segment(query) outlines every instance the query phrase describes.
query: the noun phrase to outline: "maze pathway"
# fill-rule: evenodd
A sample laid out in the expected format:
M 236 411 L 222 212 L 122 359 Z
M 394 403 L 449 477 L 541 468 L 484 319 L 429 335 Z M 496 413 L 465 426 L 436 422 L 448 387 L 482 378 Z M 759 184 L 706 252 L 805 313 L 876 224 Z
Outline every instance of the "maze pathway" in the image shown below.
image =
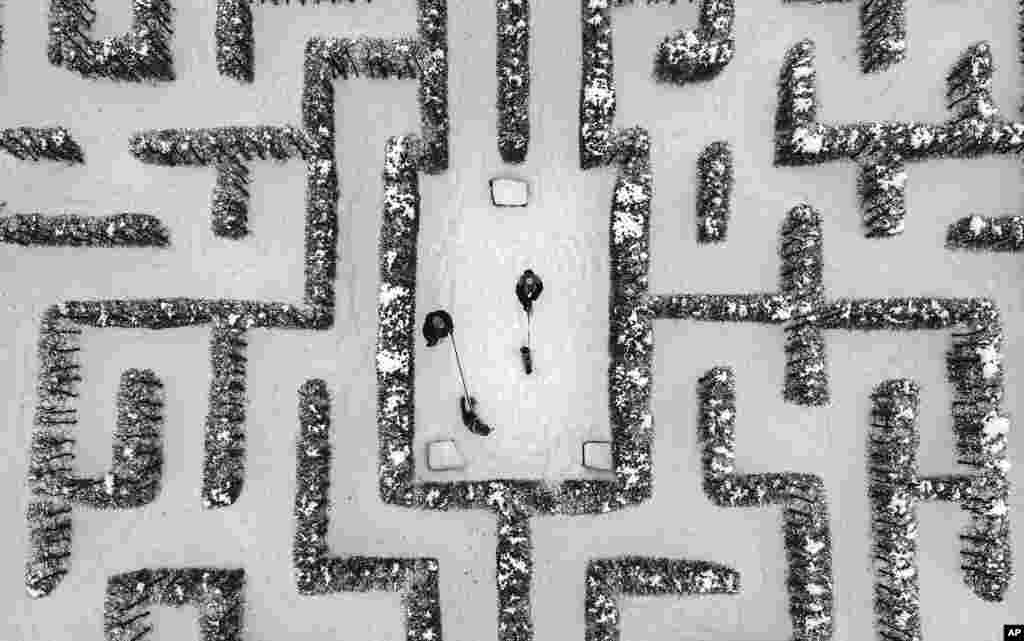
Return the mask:
M 0 214 L 6 465 L 3 639 L 294 638 L 529 639 L 988 639 L 1024 609 L 1014 565 L 1021 475 L 1012 462 L 1021 340 L 1019 152 L 1021 148 L 1019 7 L 1004 2 L 764 3 L 583 0 L 579 3 L 222 0 L 195 7 L 171 0 L 57 0 L 2 6 L 0 161 L 5 177 Z M 533 373 L 519 359 L 527 321 L 512 286 L 527 266 L 546 284 L 530 316 Z M 520 178 L 529 188 L 526 207 L 495 207 L 488 187 L 491 178 Z M 435 308 L 452 312 L 456 333 L 431 348 L 422 337 L 424 315 Z M 462 394 L 472 394 L 491 435 L 471 434 L 457 409 Z M 428 469 L 428 446 L 443 440 L 459 454 L 449 469 Z M 585 441 L 609 448 L 607 465 L 584 459 Z M 468 386 L 460 384 L 451 339 L 456 338 Z

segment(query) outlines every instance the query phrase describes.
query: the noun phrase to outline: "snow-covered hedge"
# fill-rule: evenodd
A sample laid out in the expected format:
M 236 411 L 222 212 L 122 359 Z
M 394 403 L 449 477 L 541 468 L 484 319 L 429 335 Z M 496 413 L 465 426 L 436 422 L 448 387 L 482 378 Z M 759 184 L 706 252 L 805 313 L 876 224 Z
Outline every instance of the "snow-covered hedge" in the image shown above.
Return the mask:
M 253 4 L 276 6 L 291 4 L 289 0 L 216 0 L 215 45 L 218 71 L 223 75 L 241 82 L 252 82 L 254 78 Z M 331 4 L 338 4 L 340 0 L 330 0 Z M 296 4 L 306 5 L 305 0 Z M 356 0 L 347 0 L 351 5 Z M 322 0 L 316 0 L 317 4 Z
M 715 504 L 725 507 L 756 507 L 779 506 L 783 508 L 783 537 L 789 568 L 786 583 L 789 593 L 789 610 L 793 621 L 794 639 L 801 641 L 825 641 L 833 637 L 833 593 L 832 552 L 829 516 L 823 481 L 819 476 L 798 473 L 740 474 L 735 470 L 736 422 L 735 377 L 730 368 L 715 367 L 699 380 L 698 391 L 700 406 L 699 439 L 703 449 L 704 491 Z
M 1024 123 L 1008 121 L 999 114 L 991 95 L 993 66 L 990 46 L 983 42 L 969 47 L 949 75 L 949 106 L 956 115 L 945 123 L 933 124 L 914 122 L 868 122 L 843 125 L 828 125 L 817 122 L 817 102 L 813 44 L 805 39 L 788 52 L 780 75 L 779 104 L 776 119 L 776 164 L 789 166 L 818 164 L 840 160 L 854 161 L 862 166 L 860 186 L 868 236 L 890 236 L 902 232 L 905 213 L 905 162 L 946 157 L 967 158 L 985 155 L 1010 155 L 1024 152 Z
M 51 312 L 45 316 L 39 345 L 40 369 L 37 406 L 31 442 L 28 477 L 32 496 L 27 512 L 30 548 L 25 577 L 27 590 L 32 597 L 44 596 L 52 591 L 68 571 L 72 540 L 70 512 L 74 504 L 103 509 L 125 509 L 151 504 L 159 492 L 163 466 L 162 426 L 163 395 L 160 380 L 149 370 L 129 370 L 122 374 L 118 390 L 112 466 L 102 478 L 82 478 L 75 475 L 74 464 L 78 412 L 71 401 L 78 396 L 80 373 L 78 337 L 81 330 Z
M 103 247 L 167 247 L 170 242 L 168 231 L 157 217 L 145 214 L 124 213 L 105 216 L 87 216 L 64 214 L 51 215 L 35 213 L 0 216 L 0 242 L 28 246 Z
M 305 69 L 306 79 L 303 98 L 304 124 L 310 136 L 316 138 L 322 134 L 321 125 L 333 133 L 333 122 L 326 123 L 328 112 L 333 118 L 333 79 L 366 76 L 377 78 L 420 78 L 419 95 L 423 132 L 431 153 L 422 156 L 429 173 L 436 173 L 448 167 L 447 38 L 447 0 L 417 0 L 418 34 L 415 39 L 391 39 L 364 37 L 353 39 L 313 38 L 306 47 Z M 215 33 L 217 65 L 221 74 L 242 82 L 252 82 L 254 74 L 251 0 L 218 0 Z
M 59 161 L 75 164 L 84 162 L 84 157 L 81 149 L 64 127 L 33 128 L 27 127 L 0 129 L 0 148 L 20 160 L 38 161 L 42 160 Z
M 528 150 L 530 133 L 529 106 L 531 71 L 529 56 L 530 34 L 529 0 L 496 0 L 498 48 L 496 66 L 498 81 L 497 99 L 498 111 L 498 147 L 503 160 L 516 163 L 524 161 Z
M 0 217 L 0 242 L 29 246 L 102 247 L 165 247 L 169 245 L 169 233 L 160 220 L 151 215 L 138 213 L 123 213 L 104 216 L 87 216 L 71 214 L 52 214 L 30 213 Z M 0 148 L 20 160 L 37 162 L 45 161 L 81 164 L 85 161 L 83 151 L 64 127 L 50 127 L 42 128 L 20 127 L 0 130 Z
M 214 235 L 227 238 L 238 239 L 248 235 L 248 215 L 250 171 L 247 165 L 237 160 L 217 163 L 217 176 L 213 194 L 211 210 L 211 227 Z
M 949 227 L 947 238 L 947 247 L 954 249 L 967 249 L 998 252 L 1016 252 L 1024 249 L 1024 217 L 1019 215 L 999 217 L 987 217 L 974 215 L 961 219 Z
M 198 627 L 201 641 L 241 641 L 243 633 L 245 572 L 241 569 L 227 569 L 210 567 L 145 569 L 114 575 L 108 581 L 104 603 L 104 633 L 110 641 L 142 641 L 153 628 L 149 618 L 153 606 L 169 606 L 174 607 L 193 606 L 197 609 Z
M 252 82 L 254 78 L 254 50 L 252 9 L 250 0 L 217 0 L 214 38 L 215 42 L 217 67 L 220 74 L 242 82 Z
M 918 491 L 917 452 L 920 442 L 917 426 L 919 389 L 913 382 L 905 379 L 885 381 L 874 390 L 870 441 L 868 450 L 869 496 L 871 502 L 873 540 L 872 565 L 875 569 L 875 606 L 878 629 L 891 631 L 912 639 L 921 637 L 920 612 L 920 589 L 916 561 L 918 524 L 916 511 L 919 495 Z
M 651 380 L 652 326 L 646 303 L 651 192 L 650 141 L 645 131 L 637 129 L 619 133 L 609 160 L 619 167 L 610 214 L 610 255 L 612 267 L 610 319 L 612 351 L 609 384 L 615 470 L 615 480 L 574 479 L 552 484 L 535 481 L 511 481 L 497 480 L 443 483 L 415 481 L 413 446 L 416 259 L 420 211 L 419 176 L 427 146 L 418 138 L 406 136 L 389 139 L 385 152 L 383 216 L 379 249 L 380 287 L 378 296 L 377 379 L 378 383 L 379 493 L 385 503 L 430 510 L 469 509 L 492 511 L 497 515 L 497 546 L 498 624 L 505 638 L 531 639 L 530 590 L 533 567 L 529 519 L 538 515 L 603 513 L 642 502 L 650 496 L 652 479 L 650 451 L 653 432 L 649 406 Z
M 787 216 L 782 227 L 780 256 L 782 260 L 781 293 L 789 299 L 792 310 L 786 326 L 786 373 L 783 395 L 786 400 L 804 406 L 828 405 L 830 398 L 828 383 L 825 341 L 817 321 L 825 304 L 823 280 L 823 257 L 820 213 L 805 204 L 793 208 Z
M 610 308 L 612 359 L 609 381 L 612 407 L 611 417 L 616 466 L 616 481 L 572 480 L 553 486 L 531 481 L 489 481 L 458 483 L 415 483 L 413 471 L 413 414 L 416 262 L 420 199 L 418 177 L 425 145 L 415 137 L 391 138 L 385 153 L 383 217 L 380 238 L 380 287 L 378 297 L 378 338 L 377 355 L 380 494 L 384 502 L 426 509 L 494 509 L 494 505 L 513 505 L 518 514 L 574 514 L 606 512 L 644 501 L 651 492 L 650 446 L 652 425 L 649 408 L 652 348 L 652 326 L 646 302 L 651 191 L 650 142 L 646 132 L 638 129 L 619 133 L 610 159 L 619 167 L 612 201 L 610 245 L 612 302 Z
M 96 16 L 94 0 L 50 0 L 49 40 L 47 49 L 49 61 L 54 65 L 63 66 L 88 78 L 101 77 L 133 82 L 150 81 L 173 81 L 175 77 L 170 43 L 173 31 L 172 8 L 169 0 L 132 0 L 133 23 L 130 32 L 123 36 L 94 40 L 87 35 L 92 29 Z
M 613 125 L 616 104 L 611 7 L 632 4 L 635 0 L 582 0 L 582 60 L 579 116 L 580 120 L 579 139 L 580 167 L 586 169 L 608 164 L 615 155 L 616 135 Z M 718 73 L 731 61 L 734 49 L 733 32 L 734 0 L 702 0 L 699 27 L 695 30 L 684 30 L 665 39 L 657 49 L 654 62 L 654 75 L 659 80 L 678 84 L 710 78 Z M 647 0 L 647 4 L 658 4 L 665 1 L 673 5 L 677 0 Z
M 992 342 L 992 327 L 960 334 L 949 359 L 950 375 L 955 378 L 954 425 L 957 436 L 959 463 L 974 468 L 978 474 L 923 477 L 918 472 L 917 455 L 920 439 L 917 423 L 919 387 L 907 379 L 885 381 L 875 389 L 868 463 L 875 546 L 872 551 L 876 575 L 875 598 L 879 630 L 894 631 L 908 638 L 920 638 L 920 589 L 916 556 L 919 525 L 916 508 L 923 500 L 955 501 L 971 514 L 971 522 L 961 536 L 964 580 L 980 598 L 991 601 L 1002 601 L 1012 575 L 1007 505 L 1008 492 L 1006 475 L 1009 465 L 1004 454 L 1009 423 L 998 407 L 1002 395 L 998 352 Z
M 664 39 L 658 46 L 655 57 L 655 77 L 662 81 L 680 84 L 712 78 L 722 71 L 732 60 L 735 50 L 735 41 L 733 35 L 733 26 L 735 10 L 734 0 L 702 0 L 698 29 L 682 30 Z
M 332 82 L 338 77 L 360 74 L 382 77 L 420 78 L 426 143 L 418 157 L 425 171 L 440 171 L 446 166 L 448 145 L 446 51 L 425 49 L 420 41 L 312 40 L 307 49 L 302 128 L 265 126 L 140 132 L 131 138 L 130 149 L 139 160 L 158 165 L 214 166 L 219 173 L 214 195 L 214 224 L 233 234 L 243 230 L 238 215 L 247 203 L 238 168 L 254 160 L 304 160 L 308 167 L 303 304 L 244 300 L 173 298 L 67 301 L 48 309 L 42 325 L 39 386 L 62 399 L 59 409 L 74 421 L 73 388 L 79 377 L 77 361 L 69 360 L 78 349 L 79 326 L 160 329 L 214 325 L 211 358 L 213 373 L 206 430 L 203 493 L 205 506 L 215 508 L 232 504 L 240 495 L 244 478 L 245 362 L 245 332 L 252 328 L 326 329 L 333 324 L 337 239 L 338 178 L 334 157 L 334 107 Z M 26 568 L 26 586 L 35 597 L 50 594 L 68 570 L 72 501 L 60 490 L 65 473 L 59 462 L 74 449 L 74 442 L 61 436 L 53 455 L 58 468 L 33 468 L 33 482 L 38 491 L 27 513 L 31 529 L 55 543 L 33 548 Z M 64 129 L 19 129 L 0 131 L 0 145 L 18 158 L 82 162 L 81 151 Z M 51 432 L 48 393 L 41 392 L 34 434 L 45 440 Z M 421 28 L 436 36 L 444 33 L 444 13 L 433 11 L 421 23 Z M 99 225 L 99 219 L 54 227 L 54 236 L 74 237 L 75 225 Z M 114 228 L 92 241 L 131 237 L 143 231 Z M 427 0 L 425 6 L 443 8 L 443 3 Z
M 863 0 L 860 9 L 861 32 L 860 57 L 862 70 L 867 73 L 882 71 L 900 62 L 905 58 L 907 45 L 907 33 L 905 0 L 890 0 L 883 2 L 872 0 Z
M 687 597 L 712 594 L 737 594 L 740 589 L 740 578 L 736 571 L 717 563 L 649 557 L 629 556 L 594 560 L 588 564 L 585 582 L 585 641 L 620 641 L 620 616 L 618 602 L 620 596 L 640 597 L 673 595 Z
M 822 281 L 823 258 L 822 249 L 821 214 L 804 203 L 793 208 L 787 215 L 780 232 L 780 284 L 778 293 L 748 294 L 669 294 L 651 296 L 650 303 L 655 318 L 721 322 L 743 322 L 783 326 L 786 336 L 786 369 L 783 396 L 787 401 L 806 406 L 826 405 L 829 401 L 825 346 L 820 322 L 828 307 Z
M 723 140 L 707 146 L 702 152 L 698 160 L 697 207 L 697 242 L 702 243 L 722 243 L 727 237 L 728 225 L 732 207 L 732 195 L 734 180 L 733 158 L 730 146 Z
M 294 508 L 296 523 L 293 551 L 293 569 L 299 594 L 317 595 L 347 592 L 386 591 L 401 593 L 405 615 L 406 638 L 410 640 L 442 641 L 439 590 L 439 564 L 435 558 L 342 557 L 331 556 L 327 540 L 330 523 L 330 474 L 332 458 L 330 408 L 330 400 L 325 382 L 321 380 L 309 380 L 299 389 L 299 433 L 296 445 L 297 463 L 297 486 Z
M 246 340 L 245 329 L 234 327 L 215 327 L 212 332 L 210 352 L 212 375 L 209 394 L 209 410 L 206 418 L 204 472 L 202 491 L 204 506 L 208 508 L 230 506 L 240 497 L 244 479 L 245 428 L 246 408 Z
M 906 214 L 905 189 L 907 175 L 902 158 L 899 153 L 883 152 L 874 155 L 873 159 L 860 166 L 859 183 L 864 225 L 867 237 L 881 237 L 897 235 L 904 231 Z M 866 154 L 865 159 L 872 155 Z
M 1001 407 L 1006 393 L 1002 346 L 1004 335 L 998 312 L 992 304 L 982 304 L 954 335 L 954 345 L 947 357 L 948 376 L 954 387 L 953 417 L 956 440 L 957 463 L 969 467 L 973 474 L 953 475 L 924 479 L 921 486 L 922 499 L 955 501 L 970 514 L 971 520 L 961 535 L 964 577 L 967 584 L 981 598 L 991 601 L 1002 601 L 1013 577 L 1008 505 L 1010 487 L 1007 475 L 1010 467 L 1006 449 L 1009 421 Z

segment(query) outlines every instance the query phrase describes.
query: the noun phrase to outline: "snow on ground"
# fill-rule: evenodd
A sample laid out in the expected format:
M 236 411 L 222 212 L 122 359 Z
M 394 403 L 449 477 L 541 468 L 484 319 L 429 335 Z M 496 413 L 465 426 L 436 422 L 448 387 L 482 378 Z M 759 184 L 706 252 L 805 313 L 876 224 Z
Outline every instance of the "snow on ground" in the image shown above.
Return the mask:
M 72 574 L 54 596 L 36 602 L 23 595 L 25 465 L 32 410 L 38 318 L 44 307 L 60 299 L 182 295 L 297 299 L 301 284 L 302 163 L 256 165 L 251 238 L 238 243 L 214 238 L 208 229 L 212 171 L 144 166 L 128 154 L 127 136 L 140 128 L 298 123 L 302 46 L 308 35 L 399 34 L 415 27 L 411 3 L 376 0 L 371 4 L 256 9 L 256 83 L 246 88 L 216 77 L 212 3 L 177 3 L 174 48 L 180 80 L 164 87 L 137 87 L 80 79 L 45 62 L 45 3 L 6 3 L 0 77 L 5 95 L 2 126 L 65 124 L 86 149 L 87 164 L 69 169 L 0 159 L 5 199 L 13 210 L 152 211 L 170 226 L 173 247 L 165 252 L 1 248 L 0 376 L 5 400 L 3 526 L 0 639 L 99 641 L 104 580 L 113 573 L 154 565 L 242 565 L 248 574 L 246 639 L 402 639 L 399 601 L 392 595 L 297 596 L 290 572 L 297 388 L 306 378 L 325 377 L 335 398 L 332 549 L 338 554 L 431 555 L 440 559 L 444 632 L 449 639 L 496 639 L 493 518 L 482 514 L 425 514 L 383 507 L 377 498 L 374 351 L 383 144 L 386 136 L 418 130 L 414 86 L 357 81 L 338 89 L 341 226 L 337 325 L 328 333 L 256 332 L 250 344 L 248 485 L 236 506 L 215 512 L 202 510 L 199 489 L 208 370 L 204 332 L 87 337 L 83 393 L 96 413 L 82 424 L 83 470 L 103 470 L 117 376 L 126 367 L 154 367 L 168 385 L 167 474 L 161 498 L 143 510 L 115 513 L 78 511 Z M 1024 415 L 1018 363 L 1024 363 L 1020 256 L 953 254 L 941 248 L 946 225 L 961 216 L 1020 213 L 1019 165 L 1010 159 L 936 162 L 909 166 L 907 231 L 897 239 L 870 242 L 862 237 L 852 165 L 774 169 L 771 163 L 776 77 L 786 48 L 805 36 L 817 40 L 821 117 L 826 120 L 943 119 L 944 73 L 967 44 L 990 38 L 996 63 L 995 97 L 1006 113 L 1015 113 L 1022 97 L 1013 2 L 907 2 L 909 59 L 888 73 L 864 78 L 856 62 L 857 4 L 737 3 L 737 57 L 718 80 L 684 88 L 656 85 L 650 77 L 654 46 L 670 29 L 695 23 L 693 6 L 615 9 L 619 126 L 647 126 L 653 135 L 654 193 L 651 291 L 723 293 L 776 289 L 778 227 L 790 206 L 805 200 L 824 211 L 825 282 L 830 296 L 976 295 L 996 298 L 1006 324 L 1007 409 L 1011 417 Z M 579 3 L 533 2 L 533 133 L 529 160 L 517 168 L 501 164 L 494 137 L 494 12 L 489 4 L 452 2 L 450 10 L 452 169 L 424 180 L 417 320 L 436 306 L 452 310 L 472 392 L 496 433 L 485 439 L 467 434 L 455 409 L 459 390 L 450 348 L 417 346 L 417 462 L 422 478 L 560 478 L 585 475 L 578 463 L 583 440 L 607 437 L 607 229 L 612 171 L 577 169 L 576 118 L 579 71 Z M 705 600 L 625 599 L 623 639 L 779 639 L 790 637 L 778 510 L 715 509 L 702 494 L 696 438 L 696 380 L 712 365 L 732 365 L 738 379 L 737 468 L 746 472 L 808 471 L 824 477 L 833 519 L 837 641 L 867 639 L 872 633 L 865 448 L 870 390 L 885 377 L 910 376 L 922 383 L 922 473 L 955 471 L 943 359 L 949 336 L 827 333 L 833 404 L 814 411 L 782 403 L 783 341 L 780 330 L 657 321 L 653 396 L 655 494 L 645 506 L 610 516 L 540 519 L 534 523 L 534 614 L 537 641 L 583 638 L 583 572 L 588 559 L 619 554 L 659 555 L 725 562 L 741 572 L 742 594 Z M 1017 582 L 1002 605 L 982 604 L 961 584 L 956 535 L 966 518 L 954 506 L 921 508 L 920 562 L 925 637 L 932 640 L 990 638 L 1024 610 L 1024 593 Z M 736 198 L 726 244 L 698 248 L 695 241 L 695 161 L 701 149 L 720 138 L 731 142 L 736 160 Z M 535 318 L 535 376 L 524 377 L 518 358 L 525 320 L 512 292 L 515 277 L 530 265 L 546 280 Z M 455 438 L 470 463 L 464 473 L 427 474 L 422 444 L 434 438 Z M 507 175 L 530 180 L 533 196 L 526 209 L 500 210 L 489 205 L 487 179 Z M 197 632 L 178 615 L 160 618 L 153 640 Z M 99 0 L 103 14 L 125 11 L 121 1 Z M 100 29 L 124 28 L 123 16 L 101 20 Z M 1024 510 L 1020 490 L 1013 490 L 1011 510 Z M 1014 527 L 1015 549 L 1023 549 L 1022 527 Z M 1010 458 L 1021 452 L 1011 426 Z M 1024 485 L 1019 466 L 1010 479 Z

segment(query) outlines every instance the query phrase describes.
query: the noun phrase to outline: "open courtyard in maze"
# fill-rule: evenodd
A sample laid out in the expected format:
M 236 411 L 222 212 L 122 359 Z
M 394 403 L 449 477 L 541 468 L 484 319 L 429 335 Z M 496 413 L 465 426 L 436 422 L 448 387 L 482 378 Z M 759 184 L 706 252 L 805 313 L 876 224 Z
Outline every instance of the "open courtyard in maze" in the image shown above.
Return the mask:
M 4 428 L 2 639 L 139 641 L 568 639 L 837 640 L 999 640 L 1004 624 L 1024 623 L 1024 596 L 1016 576 L 1022 473 L 1014 467 L 1024 323 L 1021 153 L 1024 149 L 1024 6 L 1010 0 L 675 1 L 409 0 L 44 0 L 0 5 L 0 169 Z M 529 268 L 544 281 L 528 305 L 517 279 Z M 451 316 L 438 341 L 427 315 L 439 309 Z

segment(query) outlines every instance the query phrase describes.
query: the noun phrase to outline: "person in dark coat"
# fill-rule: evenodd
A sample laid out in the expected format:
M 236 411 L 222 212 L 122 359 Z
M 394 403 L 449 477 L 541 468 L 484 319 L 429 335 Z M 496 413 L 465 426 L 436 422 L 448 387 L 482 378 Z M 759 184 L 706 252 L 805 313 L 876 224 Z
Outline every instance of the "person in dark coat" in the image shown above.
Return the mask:
M 422 331 L 427 343 L 428 347 L 433 347 L 442 339 L 451 335 L 454 328 L 453 319 L 445 310 L 437 310 L 430 313 L 426 316 Z
M 469 395 L 468 389 L 454 337 L 454 323 L 450 314 L 444 310 L 436 310 L 426 315 L 422 331 L 428 347 L 434 347 L 444 338 L 450 338 L 458 369 L 460 380 L 465 395 L 460 397 L 459 406 L 462 420 L 465 426 L 474 434 L 481 436 L 488 436 L 493 429 L 482 421 L 476 413 L 476 399 Z
M 526 269 L 517 281 L 515 289 L 516 295 L 528 316 L 532 313 L 533 304 L 539 297 L 543 290 L 543 282 L 535 273 L 532 269 Z
M 533 304 L 539 297 L 543 290 L 543 282 L 532 269 L 526 269 L 516 282 L 515 293 L 527 316 L 528 333 L 526 345 L 520 348 L 521 356 L 526 374 L 531 374 L 533 370 L 531 343 L 532 336 L 531 327 Z

